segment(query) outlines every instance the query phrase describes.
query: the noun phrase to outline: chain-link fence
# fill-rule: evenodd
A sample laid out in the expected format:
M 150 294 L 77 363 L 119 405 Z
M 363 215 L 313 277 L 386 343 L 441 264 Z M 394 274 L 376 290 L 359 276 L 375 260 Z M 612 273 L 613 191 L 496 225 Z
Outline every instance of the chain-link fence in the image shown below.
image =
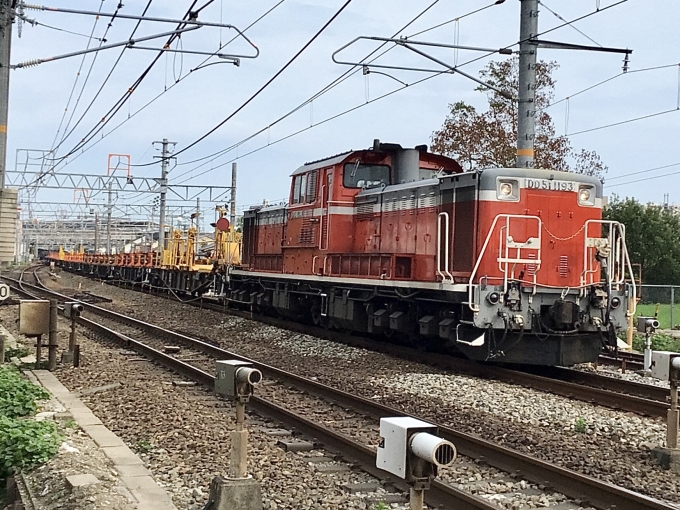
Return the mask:
M 638 290 L 638 294 L 640 298 L 640 302 L 638 303 L 636 315 L 641 316 L 653 316 L 656 314 L 658 305 L 658 318 L 661 329 L 674 329 L 674 327 L 680 328 L 680 307 L 676 301 L 680 301 L 680 286 L 647 285 L 643 284 Z

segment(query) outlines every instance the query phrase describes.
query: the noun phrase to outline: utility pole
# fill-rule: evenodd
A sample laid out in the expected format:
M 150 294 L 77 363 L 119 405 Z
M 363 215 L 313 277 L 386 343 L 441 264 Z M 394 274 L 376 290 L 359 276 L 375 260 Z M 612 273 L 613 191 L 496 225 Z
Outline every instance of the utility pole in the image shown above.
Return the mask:
M 531 40 L 538 35 L 538 0 L 520 0 L 521 5 L 520 32 L 519 81 L 518 130 L 516 168 L 534 168 L 534 161 L 535 118 L 536 114 L 535 99 L 536 78 L 537 44 Z
M 7 129 L 8 115 L 10 68 L 11 37 L 13 18 L 12 0 L 0 0 L 0 190 L 4 190 L 5 183 L 7 141 Z
M 230 215 L 230 224 L 235 230 L 236 226 L 235 224 L 236 220 L 236 194 L 237 172 L 237 163 L 233 161 L 232 166 L 232 175 L 231 192 Z
M 109 183 L 108 190 L 107 218 L 106 230 L 107 236 L 107 254 L 111 254 L 111 227 L 112 205 L 112 183 Z
M 160 142 L 153 142 L 162 144 L 161 163 L 161 178 L 159 182 L 160 186 L 160 202 L 159 225 L 158 249 L 160 253 L 162 253 L 165 245 L 165 235 L 166 207 L 167 181 L 168 165 L 171 153 L 168 148 L 169 144 L 174 144 L 177 142 L 170 142 L 165 138 Z

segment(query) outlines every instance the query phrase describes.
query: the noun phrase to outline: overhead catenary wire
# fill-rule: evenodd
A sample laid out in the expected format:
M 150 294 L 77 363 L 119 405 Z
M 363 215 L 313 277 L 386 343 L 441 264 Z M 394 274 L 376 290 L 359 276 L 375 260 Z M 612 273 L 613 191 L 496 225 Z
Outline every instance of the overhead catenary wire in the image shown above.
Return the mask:
M 185 152 L 202 141 L 217 130 L 242 110 L 264 91 L 317 39 L 336 18 L 340 15 L 353 0 L 346 0 L 339 10 L 326 22 L 298 52 L 262 86 L 241 105 L 223 120 L 203 135 L 173 155 L 176 156 Z
M 368 102 L 356 106 L 342 112 L 312 126 L 299 130 L 276 141 L 260 147 L 245 154 L 190 177 L 179 183 L 185 183 L 215 170 L 238 159 L 259 151 L 269 146 L 297 135 L 319 125 L 342 116 L 397 92 L 407 87 L 403 87 L 378 97 Z M 202 161 L 208 159 L 199 166 L 186 171 L 178 176 L 179 177 L 186 175 L 224 155 L 260 134 L 268 130 L 274 123 L 249 136 L 227 148 L 217 153 L 194 160 L 193 162 Z M 620 1 L 601 9 L 586 14 L 574 20 L 566 22 L 550 29 L 536 36 L 556 30 L 574 22 L 579 21 L 624 3 L 629 0 L 620 0 Z M 489 52 L 465 62 L 458 67 L 465 66 L 497 53 L 497 51 Z M 426 78 L 413 83 L 409 86 L 417 85 L 442 74 L 446 74 L 448 70 L 441 73 L 433 74 Z M 304 103 L 299 106 L 275 122 L 276 123 L 298 110 L 307 103 Z M 518 40 L 518 42 L 507 46 L 503 49 L 509 49 L 523 42 Z M 349 71 L 343 75 L 348 75 Z
M 102 120 L 85 135 L 79 143 L 64 156 L 53 159 L 53 165 L 62 161 L 74 154 L 97 135 L 120 110 L 124 105 L 134 91 L 143 81 L 148 75 L 163 54 L 162 48 L 153 60 L 135 81 L 102 118 Z M 189 8 L 183 17 L 184 21 L 195 15 L 216 0 L 209 0 L 202 6 L 194 11 L 194 8 L 199 0 L 193 0 Z M 178 34 L 172 34 L 165 43 L 169 46 L 175 39 Z M 185 23 L 178 23 L 177 31 L 184 27 Z M 55 165 L 49 170 L 52 172 L 56 170 Z M 39 177 L 32 184 L 38 183 Z
M 602 45 L 589 36 L 584 32 L 576 27 L 572 23 L 568 23 L 569 26 L 583 36 L 596 45 L 601 47 Z M 545 4 L 542 0 L 538 0 L 538 3 L 544 7 L 557 18 L 565 23 L 567 20 Z
M 645 181 L 653 180 L 672 176 L 680 174 L 680 171 L 673 172 L 664 174 L 645 178 Z M 636 180 L 626 181 L 628 182 L 617 183 L 607 186 L 610 188 L 627 185 L 632 184 L 639 184 L 641 180 L 637 179 Z M 671 166 L 675 166 L 680 165 L 680 163 L 676 163 L 675 165 L 668 165 Z
M 609 128 L 643 120 L 664 115 L 675 112 L 680 111 L 680 108 L 675 108 L 666 110 L 634 118 L 629 119 L 622 121 L 605 125 L 587 129 L 585 130 L 570 133 L 566 136 L 574 136 L 595 131 Z
M 628 177 L 636 175 L 639 175 L 656 171 L 673 167 L 680 165 L 680 163 L 675 163 L 652 168 L 643 170 L 640 170 L 617 176 L 611 177 L 607 177 L 607 182 L 614 180 Z
M 589 91 L 599 87 L 611 81 L 620 77 L 637 73 L 676 67 L 680 70 L 680 64 L 676 63 L 670 64 L 649 67 L 645 68 L 630 70 L 626 73 L 621 72 L 576 92 L 569 95 L 559 100 L 553 102 L 541 109 L 544 110 L 551 107 Z
M 87 55 L 83 55 L 70 92 L 62 115 L 51 146 L 50 153 L 53 151 L 65 120 L 72 100 L 76 90 L 79 79 L 87 57 Z M 95 18 L 87 44 L 86 49 L 89 49 L 92 42 L 95 31 L 99 21 L 99 17 Z M 99 12 L 101 12 L 105 0 L 100 0 Z
M 69 128 L 79 104 L 88 82 L 95 64 L 99 55 L 99 52 L 95 52 L 88 71 L 70 116 L 65 128 L 59 146 L 63 142 L 65 133 Z M 116 16 L 124 4 L 119 3 L 113 16 L 107 25 L 107 26 L 99 46 L 101 47 L 106 40 L 108 33 L 112 26 Z M 152 0 L 149 0 L 149 6 Z M 86 59 L 84 55 L 83 60 Z
M 211 154 L 186 162 L 181 163 L 178 165 L 185 165 L 192 164 L 204 161 L 204 163 L 182 173 L 178 177 L 186 175 L 211 162 L 251 139 L 252 139 L 266 131 L 270 139 L 271 128 L 292 115 L 313 101 L 317 99 L 357 73 L 362 70 L 362 66 L 356 66 L 349 69 L 342 74 L 309 98 L 280 117 L 263 128 L 252 134 L 236 144 Z M 392 38 L 396 37 L 419 19 L 437 4 L 440 0 L 435 0 L 402 27 L 393 34 Z M 367 65 L 369 65 L 395 47 L 391 46 L 368 62 L 365 62 L 389 43 L 384 42 L 360 60 Z M 488 8 L 498 4 L 498 1 L 483 8 L 475 10 L 457 17 L 456 19 L 461 19 L 482 11 Z M 375 101 L 366 98 L 366 105 Z M 344 113 L 348 113 L 357 109 L 353 107 Z M 374 99 L 380 99 L 392 94 L 387 94 Z M 410 85 L 420 83 L 427 80 L 420 80 Z M 427 29 L 416 34 L 423 33 L 431 29 Z M 305 130 L 296 132 L 297 134 Z M 436 26 L 441 26 L 444 24 L 440 24 Z M 342 115 L 332 117 L 335 118 Z
M 62 169 L 75 161 L 85 153 L 93 148 L 114 132 L 120 128 L 130 120 L 143 111 L 170 90 L 201 67 L 220 51 L 238 38 L 240 36 L 237 35 L 219 47 L 217 51 L 212 55 L 203 60 L 198 66 L 190 70 L 176 82 L 167 87 L 160 93 L 155 96 L 129 116 L 123 120 L 100 138 L 96 140 L 90 145 L 79 152 L 72 158 L 61 166 Z M 276 4 L 263 13 L 242 31 L 243 34 L 262 20 L 287 0 L 279 0 Z

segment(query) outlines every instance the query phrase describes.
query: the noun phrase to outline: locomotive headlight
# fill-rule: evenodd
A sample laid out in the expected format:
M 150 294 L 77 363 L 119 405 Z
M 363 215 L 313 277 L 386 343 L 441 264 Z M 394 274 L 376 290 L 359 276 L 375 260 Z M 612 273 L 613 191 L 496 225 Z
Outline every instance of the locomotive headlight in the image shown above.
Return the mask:
M 579 205 L 587 206 L 591 206 L 595 205 L 595 191 L 594 187 L 590 186 L 580 186 L 578 192 L 578 201 Z
M 519 185 L 519 181 L 515 179 L 499 178 L 497 181 L 497 199 L 505 201 L 519 201 L 519 194 L 520 190 Z
M 616 297 L 613 297 L 611 300 L 611 307 L 612 309 L 616 309 L 621 305 L 621 301 L 620 298 Z
M 491 292 L 487 297 L 488 302 L 492 305 L 496 305 L 500 300 L 500 294 L 497 292 Z

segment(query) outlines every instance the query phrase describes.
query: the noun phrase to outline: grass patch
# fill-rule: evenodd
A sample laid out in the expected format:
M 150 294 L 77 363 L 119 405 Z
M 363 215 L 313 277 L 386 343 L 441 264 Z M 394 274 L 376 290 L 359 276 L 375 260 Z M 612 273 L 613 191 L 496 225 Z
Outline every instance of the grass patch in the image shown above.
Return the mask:
M 575 421 L 574 426 L 574 428 L 575 432 L 580 433 L 585 433 L 587 430 L 587 424 L 586 420 L 582 417 L 579 416 Z
M 13 418 L 35 414 L 37 407 L 36 400 L 43 400 L 49 398 L 49 394 L 42 388 L 33 384 L 22 377 L 20 373 L 14 367 L 8 366 L 2 366 L 0 369 L 0 416 Z
M 671 308 L 670 304 L 659 304 L 658 320 L 659 320 L 661 329 L 672 329 L 671 324 Z M 654 316 L 657 304 L 638 304 L 636 310 L 636 316 L 644 316 L 649 317 Z M 680 324 L 680 306 L 675 305 L 673 311 L 673 318 L 674 326 Z
M 4 486 L 4 479 L 18 469 L 29 468 L 47 461 L 56 454 L 62 439 L 59 434 L 55 423 L 47 420 L 40 422 L 25 418 L 33 415 L 37 410 L 36 400 L 48 399 L 50 395 L 42 388 L 33 384 L 22 377 L 16 368 L 11 366 L 0 366 L 0 484 Z

